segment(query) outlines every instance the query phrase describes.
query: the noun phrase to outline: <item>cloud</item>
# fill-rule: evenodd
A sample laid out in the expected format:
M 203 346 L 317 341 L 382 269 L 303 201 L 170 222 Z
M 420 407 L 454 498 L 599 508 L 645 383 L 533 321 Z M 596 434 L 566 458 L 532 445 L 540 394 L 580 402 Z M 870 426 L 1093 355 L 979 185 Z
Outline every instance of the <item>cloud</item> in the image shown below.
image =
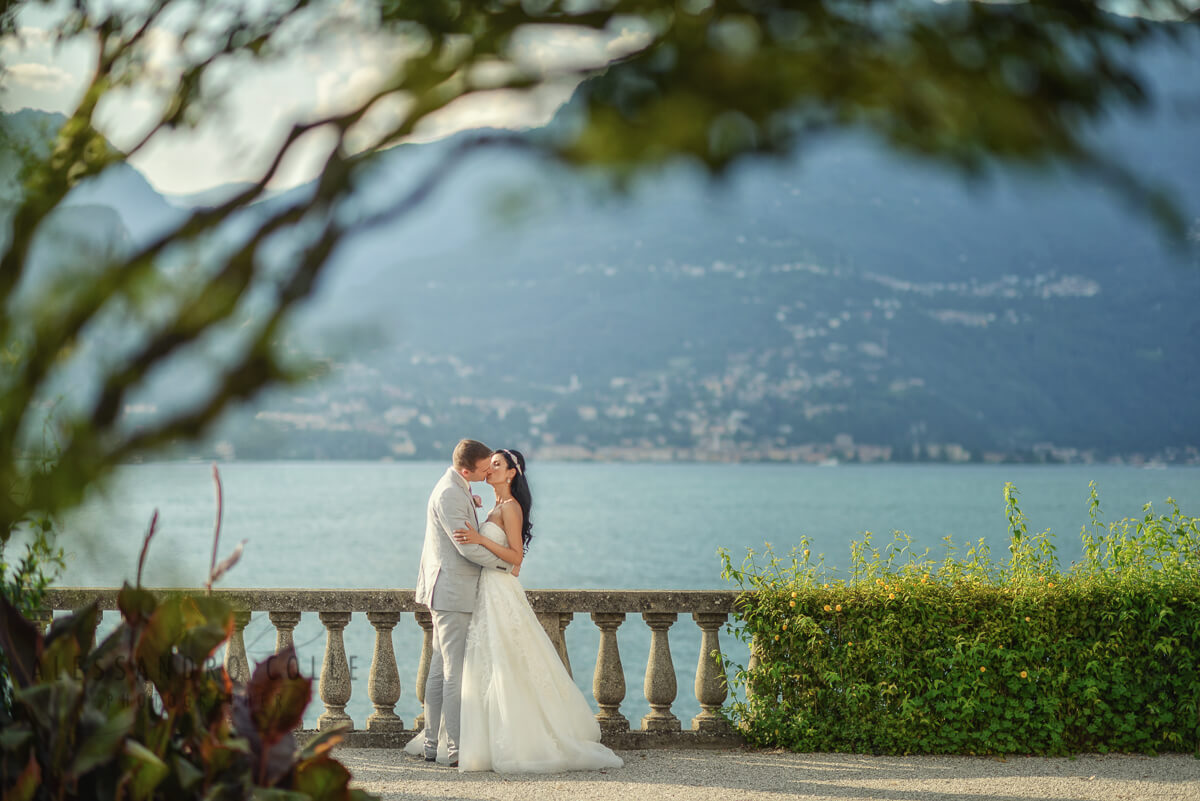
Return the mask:
M 2 77 L 3 81 L 7 88 L 23 88 L 35 91 L 53 92 L 62 90 L 73 84 L 76 80 L 66 71 L 56 66 L 26 62 L 11 65 L 5 68 Z
M 324 116 L 336 113 L 343 113 L 357 107 L 381 87 L 386 77 L 381 69 L 373 65 L 349 65 L 342 63 L 317 76 L 315 82 L 315 101 L 313 112 L 315 116 Z

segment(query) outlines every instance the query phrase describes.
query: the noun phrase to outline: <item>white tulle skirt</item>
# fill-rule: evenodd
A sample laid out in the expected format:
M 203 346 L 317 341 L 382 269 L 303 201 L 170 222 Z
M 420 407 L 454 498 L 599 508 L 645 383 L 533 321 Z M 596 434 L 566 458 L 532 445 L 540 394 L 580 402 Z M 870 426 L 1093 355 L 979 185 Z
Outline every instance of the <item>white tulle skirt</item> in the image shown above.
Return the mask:
M 600 742 L 600 729 L 587 702 L 570 677 L 527 600 L 518 579 L 499 571 L 482 573 L 474 614 L 468 631 L 463 673 L 459 759 L 459 771 L 494 771 L 500 773 L 542 773 L 622 767 L 623 761 Z M 424 735 L 423 731 L 405 747 L 409 754 L 422 755 Z M 446 743 L 439 742 L 439 761 L 446 761 Z

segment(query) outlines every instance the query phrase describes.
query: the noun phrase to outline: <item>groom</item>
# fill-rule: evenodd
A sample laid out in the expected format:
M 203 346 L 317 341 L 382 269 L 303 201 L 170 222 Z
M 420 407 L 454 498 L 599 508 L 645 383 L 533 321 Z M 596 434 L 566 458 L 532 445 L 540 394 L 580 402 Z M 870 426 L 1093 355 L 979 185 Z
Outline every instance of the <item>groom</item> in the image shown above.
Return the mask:
M 457 767 L 460 735 L 461 684 L 467 632 L 474 606 L 478 582 L 483 568 L 511 571 L 511 566 L 480 545 L 455 543 L 452 532 L 470 522 L 475 529 L 479 526 L 469 482 L 486 480 L 490 472 L 492 450 L 478 441 L 463 439 L 454 449 L 451 467 L 436 484 L 428 502 L 426 529 L 414 601 L 430 607 L 433 625 L 432 650 L 424 701 L 425 727 L 424 754 L 426 762 L 436 760 L 440 724 L 445 723 L 450 766 Z

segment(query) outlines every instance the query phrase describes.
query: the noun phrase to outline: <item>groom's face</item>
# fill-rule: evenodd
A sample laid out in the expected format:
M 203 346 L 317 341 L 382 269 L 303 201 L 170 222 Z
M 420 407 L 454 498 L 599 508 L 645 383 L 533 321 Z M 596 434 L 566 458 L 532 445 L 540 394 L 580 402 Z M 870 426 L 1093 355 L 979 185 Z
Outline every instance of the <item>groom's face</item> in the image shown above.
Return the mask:
M 480 459 L 476 462 L 474 471 L 466 473 L 464 473 L 464 478 L 470 482 L 475 482 L 486 481 L 490 474 L 491 470 L 491 456 Z

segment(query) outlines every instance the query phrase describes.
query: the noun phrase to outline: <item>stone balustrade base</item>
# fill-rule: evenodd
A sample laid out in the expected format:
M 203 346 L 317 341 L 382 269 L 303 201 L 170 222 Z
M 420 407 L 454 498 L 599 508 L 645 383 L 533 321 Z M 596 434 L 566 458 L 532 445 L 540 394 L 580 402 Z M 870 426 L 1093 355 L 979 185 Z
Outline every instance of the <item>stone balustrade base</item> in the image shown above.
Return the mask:
M 654 749 L 702 749 L 706 748 L 721 749 L 744 746 L 746 741 L 734 730 L 727 733 L 700 732 L 691 730 L 654 732 L 635 729 L 630 731 L 602 732 L 602 744 L 619 751 Z M 355 730 L 345 734 L 341 745 L 354 748 L 401 748 L 416 735 L 417 731 L 379 731 Z M 296 731 L 297 741 L 302 745 L 319 732 L 307 729 Z

